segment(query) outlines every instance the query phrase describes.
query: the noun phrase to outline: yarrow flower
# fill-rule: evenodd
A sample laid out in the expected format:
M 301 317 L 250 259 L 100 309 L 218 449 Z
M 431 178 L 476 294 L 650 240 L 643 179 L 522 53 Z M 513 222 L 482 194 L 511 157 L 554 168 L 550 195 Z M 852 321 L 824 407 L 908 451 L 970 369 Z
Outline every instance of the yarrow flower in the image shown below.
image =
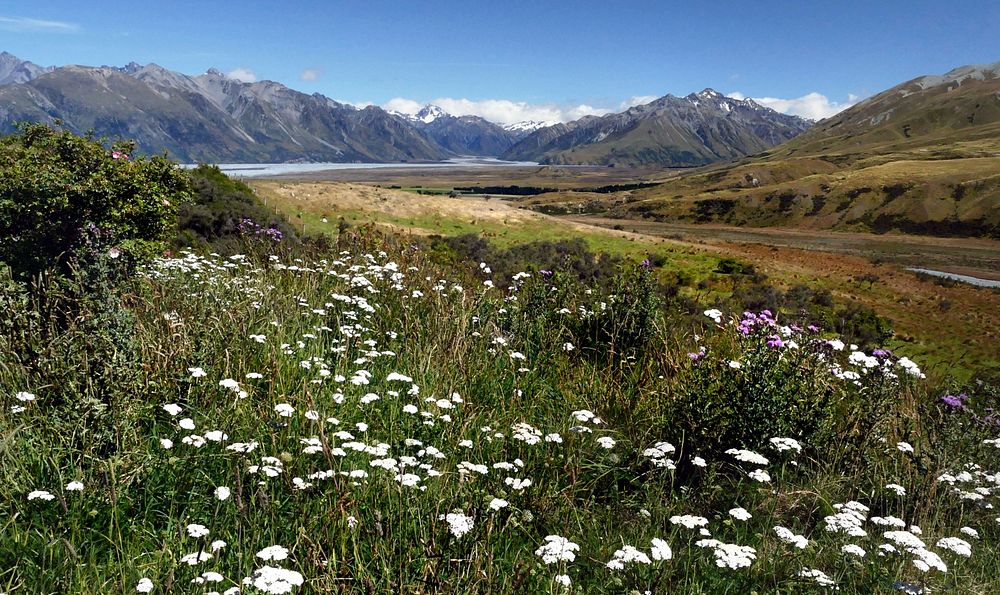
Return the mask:
M 822 571 L 814 569 L 804 568 L 796 576 L 811 579 L 819 585 L 822 586 L 835 586 L 835 581 Z
M 446 521 L 449 526 L 449 531 L 458 539 L 473 529 L 474 523 L 473 518 L 466 515 L 461 511 L 456 511 L 445 515 L 441 515 L 439 518 Z
M 645 553 L 630 545 L 625 545 L 623 548 L 616 550 L 611 560 L 605 565 L 612 570 L 622 570 L 626 564 L 634 562 L 645 564 L 651 564 L 651 560 Z
M 739 461 L 750 463 L 756 465 L 768 465 L 769 461 L 767 458 L 755 452 L 747 450 L 731 448 L 725 451 L 726 453 L 731 455 Z
M 654 561 L 661 561 L 670 560 L 672 557 L 672 551 L 666 541 L 658 538 L 652 538 L 651 543 L 651 555 Z
M 272 545 L 257 552 L 256 556 L 266 561 L 272 561 L 270 560 L 278 561 L 286 559 L 288 556 L 289 550 L 281 545 Z
M 722 316 L 722 312 L 717 309 L 710 309 L 703 312 L 705 316 L 711 319 L 716 323 L 721 323 Z
M 797 535 L 785 527 L 781 526 L 775 526 L 773 529 L 780 540 L 801 549 L 805 549 L 808 545 L 808 539 L 801 535 Z
M 867 553 L 863 548 L 855 544 L 847 544 L 841 547 L 841 551 L 847 554 L 860 558 L 864 558 Z
M 734 544 L 727 544 L 714 539 L 705 539 L 695 542 L 695 546 L 712 548 L 715 558 L 716 565 L 721 568 L 738 569 L 750 567 L 756 558 L 756 551 L 753 547 Z
M 894 492 L 899 496 L 903 496 L 907 493 L 904 487 L 898 484 L 886 484 L 885 488 Z
M 970 557 L 972 552 L 971 549 L 971 544 L 961 538 L 955 537 L 946 537 L 938 540 L 936 544 L 937 547 L 947 550 L 964 557 Z
M 543 563 L 548 564 L 552 564 L 560 562 L 570 562 L 574 561 L 576 556 L 575 552 L 579 551 L 579 545 L 570 541 L 564 537 L 556 535 L 550 535 L 545 538 L 545 543 L 535 550 L 535 554 L 542 558 Z
M 264 566 L 254 572 L 253 576 L 244 579 L 243 583 L 247 585 L 251 585 L 262 592 L 272 594 L 282 594 L 289 593 L 297 586 L 301 586 L 304 582 L 304 577 L 296 571 L 278 567 Z
M 669 519 L 672 524 L 681 525 L 689 529 L 693 529 L 699 527 L 705 527 L 708 523 L 708 519 L 702 516 L 688 515 L 675 515 Z
M 791 438 L 779 437 L 772 437 L 769 441 L 773 448 L 778 451 L 782 452 L 790 450 L 794 450 L 796 453 L 800 453 L 802 449 L 801 444 L 797 441 Z

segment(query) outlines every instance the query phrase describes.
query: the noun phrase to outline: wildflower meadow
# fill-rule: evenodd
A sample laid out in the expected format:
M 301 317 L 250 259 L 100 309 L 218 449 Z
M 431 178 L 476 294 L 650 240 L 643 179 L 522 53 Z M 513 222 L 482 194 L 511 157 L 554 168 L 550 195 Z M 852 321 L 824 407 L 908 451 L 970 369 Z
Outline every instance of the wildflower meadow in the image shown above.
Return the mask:
M 887 352 L 866 353 L 818 329 L 786 325 L 776 313 L 705 311 L 698 334 L 677 334 L 658 316 L 633 329 L 636 305 L 622 295 L 601 295 L 556 276 L 523 272 L 504 289 L 444 270 L 411 246 L 375 235 L 356 234 L 340 251 L 319 259 L 185 253 L 152 261 L 131 281 L 117 316 L 127 316 L 128 333 L 92 332 L 86 321 L 101 314 L 80 310 L 53 341 L 39 342 L 59 313 L 31 313 L 26 296 L 8 287 L 0 380 L 5 392 L 0 420 L 4 450 L 0 587 L 5 592 L 184 593 L 403 592 L 892 592 L 990 592 L 996 587 L 1000 434 L 992 412 L 979 408 L 997 393 L 934 394 L 916 363 Z M 623 288 L 641 292 L 643 267 L 635 267 Z
M 798 593 L 995 593 L 1000 591 L 1000 512 L 994 506 L 1000 487 L 1000 389 L 994 380 L 928 377 L 918 361 L 835 333 L 798 312 L 732 310 L 721 302 L 678 313 L 657 292 L 653 262 L 615 261 L 614 279 L 589 284 L 560 266 L 494 274 L 511 263 L 444 261 L 428 242 L 359 227 L 309 241 L 255 203 L 251 192 L 208 167 L 196 172 L 193 186 L 165 159 L 145 160 L 46 128 L 29 127 L 23 135 L 0 144 L 17 190 L 37 201 L 0 200 L 0 220 L 8 231 L 0 287 L 0 594 L 12 593 Z M 31 247 L 57 221 L 65 250 L 49 261 Z M 179 238 L 199 241 L 195 250 L 172 250 L 163 241 L 182 210 Z M 134 194 L 153 183 L 137 210 Z M 189 203 L 191 187 L 204 199 Z

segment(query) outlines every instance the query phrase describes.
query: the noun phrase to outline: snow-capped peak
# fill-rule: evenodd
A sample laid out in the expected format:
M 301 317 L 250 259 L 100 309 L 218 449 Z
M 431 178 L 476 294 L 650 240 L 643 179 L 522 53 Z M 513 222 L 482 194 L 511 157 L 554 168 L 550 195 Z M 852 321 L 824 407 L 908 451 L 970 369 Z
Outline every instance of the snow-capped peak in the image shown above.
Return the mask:
M 449 115 L 439 107 L 431 104 L 428 104 L 421 109 L 414 117 L 415 119 L 427 124 L 432 122 L 437 119 Z
M 705 100 L 722 98 L 723 96 L 712 88 L 707 88 L 697 94 L 698 97 Z
M 512 132 L 532 132 L 538 129 L 554 125 L 557 122 L 549 122 L 528 120 L 530 121 L 525 121 L 517 122 L 512 124 L 504 125 L 503 129 Z

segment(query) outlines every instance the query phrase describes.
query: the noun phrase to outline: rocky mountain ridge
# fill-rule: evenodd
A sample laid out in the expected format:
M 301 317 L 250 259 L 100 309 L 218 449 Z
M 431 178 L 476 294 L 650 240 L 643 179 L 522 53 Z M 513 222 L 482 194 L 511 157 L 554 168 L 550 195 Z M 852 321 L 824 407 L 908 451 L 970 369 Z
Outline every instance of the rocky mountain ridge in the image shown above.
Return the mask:
M 800 117 L 784 115 L 748 99 L 741 100 L 727 97 L 710 88 L 684 97 L 667 95 L 647 104 L 636 106 L 621 112 L 599 117 L 589 116 L 582 119 L 537 130 L 522 140 L 501 158 L 515 160 L 530 160 L 554 164 L 579 164 L 588 163 L 637 166 L 660 165 L 688 167 L 733 159 L 760 152 L 790 139 L 809 128 L 812 123 Z

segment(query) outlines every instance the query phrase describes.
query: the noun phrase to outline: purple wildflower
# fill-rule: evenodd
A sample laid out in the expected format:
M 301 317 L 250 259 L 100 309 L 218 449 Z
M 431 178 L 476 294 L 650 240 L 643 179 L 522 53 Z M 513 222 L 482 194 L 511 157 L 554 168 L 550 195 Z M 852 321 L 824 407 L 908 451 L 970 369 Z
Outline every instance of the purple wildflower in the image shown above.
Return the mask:
M 965 407 L 964 402 L 969 398 L 965 393 L 957 395 L 946 395 L 940 399 L 942 403 L 953 409 L 964 409 Z

